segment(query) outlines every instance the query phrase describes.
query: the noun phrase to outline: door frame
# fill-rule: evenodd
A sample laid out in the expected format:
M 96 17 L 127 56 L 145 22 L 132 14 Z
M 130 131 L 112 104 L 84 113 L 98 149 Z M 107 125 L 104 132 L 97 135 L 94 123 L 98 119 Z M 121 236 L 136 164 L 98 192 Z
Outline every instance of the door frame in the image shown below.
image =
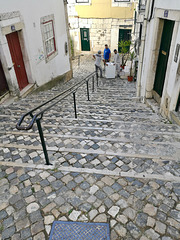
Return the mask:
M 25 65 L 22 49 L 20 42 L 18 31 L 16 31 L 6 35 L 8 45 L 12 61 L 14 66 L 14 70 L 16 75 L 17 80 L 20 91 L 22 90 L 29 84 L 28 77 Z
M 165 82 L 167 70 L 168 65 L 169 55 L 171 47 L 172 40 L 174 29 L 175 21 L 169 20 L 164 19 L 164 22 L 161 37 L 160 43 L 159 52 L 157 59 L 157 63 L 156 68 L 154 81 L 153 86 L 153 93 L 154 97 L 157 102 L 160 102 L 163 95 L 163 93 Z M 167 47 L 166 50 L 164 46 L 163 46 L 164 42 L 166 42 L 167 39 L 166 38 L 163 43 L 163 39 L 163 35 L 167 33 L 163 30 L 165 29 L 165 23 L 168 24 L 168 22 L 171 22 L 171 26 L 170 32 L 171 30 L 171 35 L 169 39 L 168 38 L 169 43 L 168 44 L 170 45 L 165 47 Z M 162 74 L 158 76 L 159 72 L 159 68 L 162 63 L 163 63 L 163 68 L 165 65 L 165 67 L 161 73 Z M 158 80 L 158 78 L 159 77 L 162 79 Z M 169 26 L 167 25 L 166 25 L 167 28 Z M 165 50 L 167 51 L 165 53 L 164 49 Z M 166 30 L 167 32 L 167 29 Z
M 1 58 L 0 60 L 0 67 L 1 75 L 0 76 L 2 80 L 1 79 L 2 82 L 1 83 L 5 86 L 3 86 L 5 91 L 3 92 L 2 90 L 2 96 L 0 91 L 0 97 L 4 96 L 3 95 L 8 93 L 9 92 L 9 88 L 6 78 L 2 63 Z
M 90 42 L 90 33 L 89 28 L 87 28 L 83 27 L 85 28 L 80 28 L 80 38 L 81 42 L 80 40 L 81 44 L 81 51 L 91 51 Z M 83 32 L 84 29 L 89 30 L 87 31 L 88 33 L 88 50 L 83 50 L 83 44 L 82 42 L 83 38 L 83 34 L 82 36 Z
M 126 41 L 131 41 L 131 37 L 132 29 L 128 28 L 129 29 L 119 28 L 118 37 L 118 52 L 120 53 L 121 52 L 121 48 L 119 46 L 119 42 L 122 40 Z M 121 38 L 121 34 L 124 34 L 123 35 L 122 39 Z M 128 49 L 128 51 L 130 47 L 129 45 Z M 122 33 L 120 34 L 121 31 Z
M 175 110 L 176 112 L 180 111 L 180 92 L 177 100 L 177 102 Z

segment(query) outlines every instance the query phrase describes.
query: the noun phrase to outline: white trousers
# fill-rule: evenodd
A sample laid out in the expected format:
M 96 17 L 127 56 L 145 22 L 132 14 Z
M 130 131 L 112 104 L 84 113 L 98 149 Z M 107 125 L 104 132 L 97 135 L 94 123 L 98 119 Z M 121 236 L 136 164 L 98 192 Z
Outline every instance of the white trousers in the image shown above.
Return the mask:
M 116 63 L 116 71 L 117 75 L 120 75 L 120 63 Z

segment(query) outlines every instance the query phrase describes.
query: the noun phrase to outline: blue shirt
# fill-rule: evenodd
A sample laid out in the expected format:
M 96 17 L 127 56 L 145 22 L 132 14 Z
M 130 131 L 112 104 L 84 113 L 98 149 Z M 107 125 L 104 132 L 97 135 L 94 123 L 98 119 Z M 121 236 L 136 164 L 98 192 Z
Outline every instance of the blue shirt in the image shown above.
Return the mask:
M 104 52 L 104 59 L 108 60 L 109 58 L 109 56 L 111 52 L 109 48 L 106 49 L 105 47 Z

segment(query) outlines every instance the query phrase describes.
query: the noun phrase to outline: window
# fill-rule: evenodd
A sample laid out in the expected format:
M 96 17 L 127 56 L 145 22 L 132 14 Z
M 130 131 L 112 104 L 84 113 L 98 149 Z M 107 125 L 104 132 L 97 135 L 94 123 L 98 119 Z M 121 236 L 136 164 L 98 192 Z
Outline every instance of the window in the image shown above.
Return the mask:
M 56 51 L 55 39 L 54 30 L 53 22 L 51 19 L 50 21 L 43 23 L 44 30 L 44 34 L 45 48 L 47 57 L 48 57 Z
M 89 3 L 89 0 L 76 0 L 76 3 Z
M 56 43 L 55 32 L 55 25 L 54 16 L 53 14 L 41 18 L 41 28 L 43 44 L 44 52 L 44 57 L 46 62 L 50 61 L 53 58 L 58 54 Z

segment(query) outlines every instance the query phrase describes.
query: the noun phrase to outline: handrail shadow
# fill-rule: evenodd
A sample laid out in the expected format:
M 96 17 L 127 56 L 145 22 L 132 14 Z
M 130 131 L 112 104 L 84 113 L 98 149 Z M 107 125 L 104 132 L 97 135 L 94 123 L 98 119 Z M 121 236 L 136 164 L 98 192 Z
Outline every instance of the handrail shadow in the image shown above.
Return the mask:
M 75 84 L 71 87 L 59 94 L 45 102 L 34 108 L 26 113 L 22 115 L 16 126 L 17 130 L 30 130 L 33 126 L 36 121 L 42 146 L 46 162 L 47 165 L 51 165 L 48 155 L 44 138 L 43 131 L 41 126 L 41 122 L 40 122 L 43 117 L 44 112 L 48 111 L 51 108 L 70 95 L 73 94 L 75 118 L 77 118 L 76 99 L 76 92 L 82 85 L 86 83 L 87 91 L 87 100 L 90 101 L 89 92 L 89 81 L 92 80 L 92 92 L 94 92 L 95 87 L 95 78 L 96 76 L 97 88 L 98 86 L 98 77 L 95 71 L 92 73 L 87 76 L 87 77 Z M 23 124 L 28 116 L 32 118 L 25 127 Z M 38 111 L 37 113 L 35 112 Z

